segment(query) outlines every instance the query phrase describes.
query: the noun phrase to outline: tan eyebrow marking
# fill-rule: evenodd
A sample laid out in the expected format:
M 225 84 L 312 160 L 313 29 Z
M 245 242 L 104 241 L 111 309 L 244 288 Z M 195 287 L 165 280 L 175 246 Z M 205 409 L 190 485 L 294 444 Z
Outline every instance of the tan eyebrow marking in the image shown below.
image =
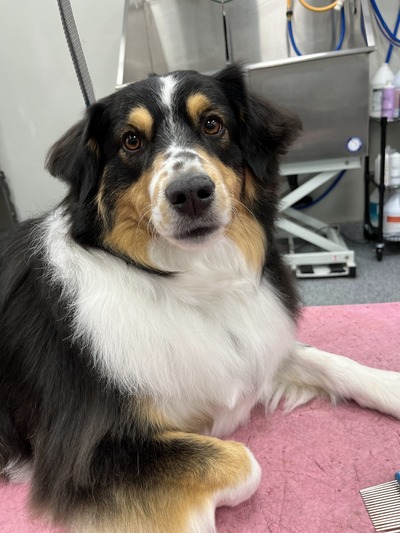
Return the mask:
M 133 128 L 138 130 L 139 132 L 143 132 L 147 138 L 150 138 L 152 133 L 154 121 L 152 116 L 149 110 L 143 106 L 139 106 L 132 109 L 128 117 L 128 122 Z
M 208 109 L 212 108 L 211 104 L 208 98 L 204 94 L 200 93 L 195 93 L 188 97 L 186 105 L 188 114 L 192 121 L 196 124 L 199 120 L 202 114 Z

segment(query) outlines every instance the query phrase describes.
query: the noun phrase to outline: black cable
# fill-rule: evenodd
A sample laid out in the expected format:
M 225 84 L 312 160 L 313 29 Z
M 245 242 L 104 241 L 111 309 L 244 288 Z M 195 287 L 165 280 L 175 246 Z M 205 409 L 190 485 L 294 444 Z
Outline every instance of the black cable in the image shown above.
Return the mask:
M 92 83 L 85 59 L 74 18 L 71 5 L 69 0 L 57 0 L 65 36 L 76 74 L 86 107 L 88 107 L 95 102 L 95 97 Z
M 339 234 L 344 238 L 344 240 L 348 241 L 354 244 L 361 245 L 366 245 L 370 243 L 370 241 L 366 240 L 361 241 L 351 238 L 344 233 L 343 232 L 342 230 L 339 230 Z

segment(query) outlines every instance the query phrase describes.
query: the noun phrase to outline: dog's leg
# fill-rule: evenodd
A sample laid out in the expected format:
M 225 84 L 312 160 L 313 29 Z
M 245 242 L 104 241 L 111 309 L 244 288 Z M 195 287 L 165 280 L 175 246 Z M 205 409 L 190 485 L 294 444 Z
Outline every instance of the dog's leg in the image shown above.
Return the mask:
M 362 406 L 376 410 L 400 418 L 400 373 L 376 369 L 362 365 L 348 358 L 319 350 L 313 347 L 298 344 L 293 354 L 284 363 L 280 369 L 276 378 L 275 391 L 270 405 L 273 409 L 282 397 L 286 397 L 286 408 L 291 409 L 306 402 L 316 395 L 326 394 L 334 401 L 342 399 L 353 400 Z
M 260 467 L 248 449 L 243 444 L 187 433 L 165 431 L 148 444 L 152 451 L 146 454 L 146 462 L 139 455 L 128 460 L 133 464 L 126 464 L 123 476 L 109 479 L 99 490 L 94 485 L 90 498 L 84 500 L 84 504 L 80 505 L 72 521 L 68 524 L 75 533 L 215 533 L 215 508 L 220 505 L 236 505 L 249 498 L 259 486 L 261 472 Z M 97 467 L 101 469 L 101 461 Z

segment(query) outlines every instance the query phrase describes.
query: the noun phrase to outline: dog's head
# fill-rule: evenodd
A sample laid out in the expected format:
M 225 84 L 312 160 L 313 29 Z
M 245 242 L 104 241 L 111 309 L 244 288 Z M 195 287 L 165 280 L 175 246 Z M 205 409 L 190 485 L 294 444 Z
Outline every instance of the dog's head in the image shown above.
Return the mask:
M 279 158 L 284 154 L 300 128 L 299 120 L 291 114 L 255 97 L 247 91 L 241 69 L 232 65 L 214 76 L 207 76 L 191 71 L 178 71 L 165 76 L 151 76 L 146 80 L 131 84 L 90 107 L 84 119 L 68 131 L 51 149 L 47 162 L 48 171 L 70 184 L 68 202 L 73 211 L 73 236 L 83 244 L 100 246 L 146 267 L 155 268 L 148 249 L 154 240 L 163 240 L 164 244 L 191 249 L 204 247 L 224 235 L 236 240 L 241 247 L 249 247 L 248 239 L 259 240 L 256 256 L 262 256 L 267 228 L 274 222 Z

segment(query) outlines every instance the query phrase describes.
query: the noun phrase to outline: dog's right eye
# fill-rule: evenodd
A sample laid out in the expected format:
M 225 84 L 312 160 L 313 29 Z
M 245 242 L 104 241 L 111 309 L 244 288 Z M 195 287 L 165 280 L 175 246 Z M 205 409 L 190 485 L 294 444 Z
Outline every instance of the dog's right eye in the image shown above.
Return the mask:
M 141 148 L 142 146 L 142 141 L 140 136 L 135 132 L 129 132 L 124 135 L 122 140 L 124 148 L 129 151 L 135 151 Z
M 205 133 L 208 135 L 217 135 L 221 133 L 224 129 L 224 127 L 222 121 L 218 118 L 214 116 L 211 116 L 206 118 L 203 128 Z

